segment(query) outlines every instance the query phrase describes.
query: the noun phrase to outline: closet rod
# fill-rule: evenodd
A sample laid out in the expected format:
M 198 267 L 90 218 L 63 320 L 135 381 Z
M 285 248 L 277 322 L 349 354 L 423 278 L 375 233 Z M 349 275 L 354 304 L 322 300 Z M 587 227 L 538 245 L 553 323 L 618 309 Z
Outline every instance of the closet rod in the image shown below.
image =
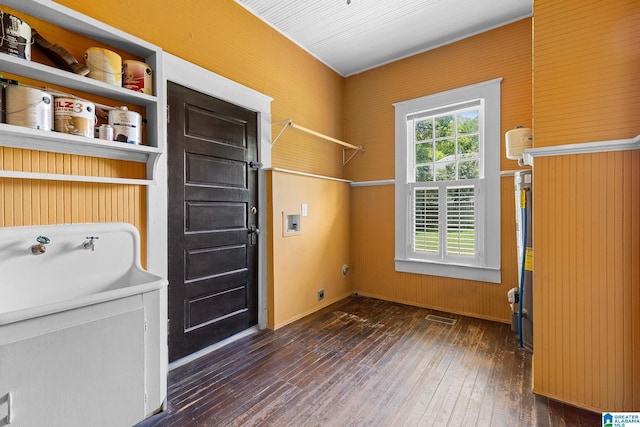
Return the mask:
M 272 143 L 275 144 L 279 138 L 284 132 L 288 127 L 291 127 L 313 135 L 332 142 L 357 151 L 364 151 L 364 148 L 361 146 L 356 146 L 348 143 L 312 130 L 297 124 L 288 119 L 288 120 L 281 121 L 272 123 L 272 125 L 286 122 L 285 126 L 276 137 Z

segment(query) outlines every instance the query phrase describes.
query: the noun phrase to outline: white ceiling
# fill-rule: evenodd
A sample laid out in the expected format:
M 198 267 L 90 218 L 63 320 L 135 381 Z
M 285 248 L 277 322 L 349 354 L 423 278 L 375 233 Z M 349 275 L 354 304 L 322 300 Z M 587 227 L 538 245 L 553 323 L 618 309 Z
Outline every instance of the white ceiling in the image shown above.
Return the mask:
M 318 0 L 234 0 L 239 4 L 290 39 L 341 75 L 348 76 L 476 34 L 532 15 L 532 0 L 349 0 Z

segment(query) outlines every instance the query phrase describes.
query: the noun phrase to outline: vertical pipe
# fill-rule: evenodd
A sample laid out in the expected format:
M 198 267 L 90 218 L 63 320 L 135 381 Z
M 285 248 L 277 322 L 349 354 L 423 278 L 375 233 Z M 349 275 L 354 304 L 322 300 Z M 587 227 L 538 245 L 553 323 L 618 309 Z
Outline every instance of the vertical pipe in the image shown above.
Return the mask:
M 520 275 L 520 282 L 519 297 L 518 312 L 519 310 L 518 319 L 519 348 L 523 348 L 522 314 L 522 310 L 524 299 L 525 262 L 526 262 L 527 234 L 527 212 L 526 208 L 527 202 L 526 193 L 526 189 L 522 189 L 520 193 L 521 202 L 520 203 L 522 215 L 522 231 L 523 235 L 522 248 L 522 259 Z

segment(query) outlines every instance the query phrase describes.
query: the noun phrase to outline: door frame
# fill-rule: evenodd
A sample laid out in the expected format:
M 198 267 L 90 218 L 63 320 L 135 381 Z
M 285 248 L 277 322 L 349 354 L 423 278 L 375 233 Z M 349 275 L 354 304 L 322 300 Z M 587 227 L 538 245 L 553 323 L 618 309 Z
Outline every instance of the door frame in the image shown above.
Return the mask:
M 162 52 L 161 65 L 156 71 L 156 81 L 162 86 L 156 90 L 159 98 L 158 107 L 167 112 L 167 80 L 256 112 L 258 117 L 258 159 L 262 164 L 262 168 L 258 172 L 258 203 L 259 209 L 258 222 L 261 232 L 258 242 L 258 327 L 263 330 L 267 325 L 267 238 L 266 234 L 267 226 L 266 168 L 271 168 L 271 103 L 273 99 L 265 95 L 166 52 Z M 158 125 L 158 148 L 160 152 L 154 165 L 148 166 L 155 169 L 156 184 L 147 187 L 147 270 L 164 278 L 168 276 L 168 222 L 167 209 L 168 205 L 167 194 L 167 114 L 161 114 L 162 119 Z M 163 334 L 167 337 L 167 297 L 166 292 L 163 296 L 160 326 Z M 168 368 L 168 352 L 164 351 L 159 366 Z

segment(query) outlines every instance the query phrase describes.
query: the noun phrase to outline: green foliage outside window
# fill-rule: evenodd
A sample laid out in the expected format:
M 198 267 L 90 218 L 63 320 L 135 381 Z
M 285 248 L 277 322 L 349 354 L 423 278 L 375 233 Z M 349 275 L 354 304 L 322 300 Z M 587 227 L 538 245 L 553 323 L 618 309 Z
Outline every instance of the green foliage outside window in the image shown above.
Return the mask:
M 476 179 L 480 177 L 478 155 L 480 150 L 479 143 L 479 110 L 469 110 L 451 114 L 430 117 L 418 120 L 414 123 L 415 137 L 415 182 L 444 181 L 470 179 Z

